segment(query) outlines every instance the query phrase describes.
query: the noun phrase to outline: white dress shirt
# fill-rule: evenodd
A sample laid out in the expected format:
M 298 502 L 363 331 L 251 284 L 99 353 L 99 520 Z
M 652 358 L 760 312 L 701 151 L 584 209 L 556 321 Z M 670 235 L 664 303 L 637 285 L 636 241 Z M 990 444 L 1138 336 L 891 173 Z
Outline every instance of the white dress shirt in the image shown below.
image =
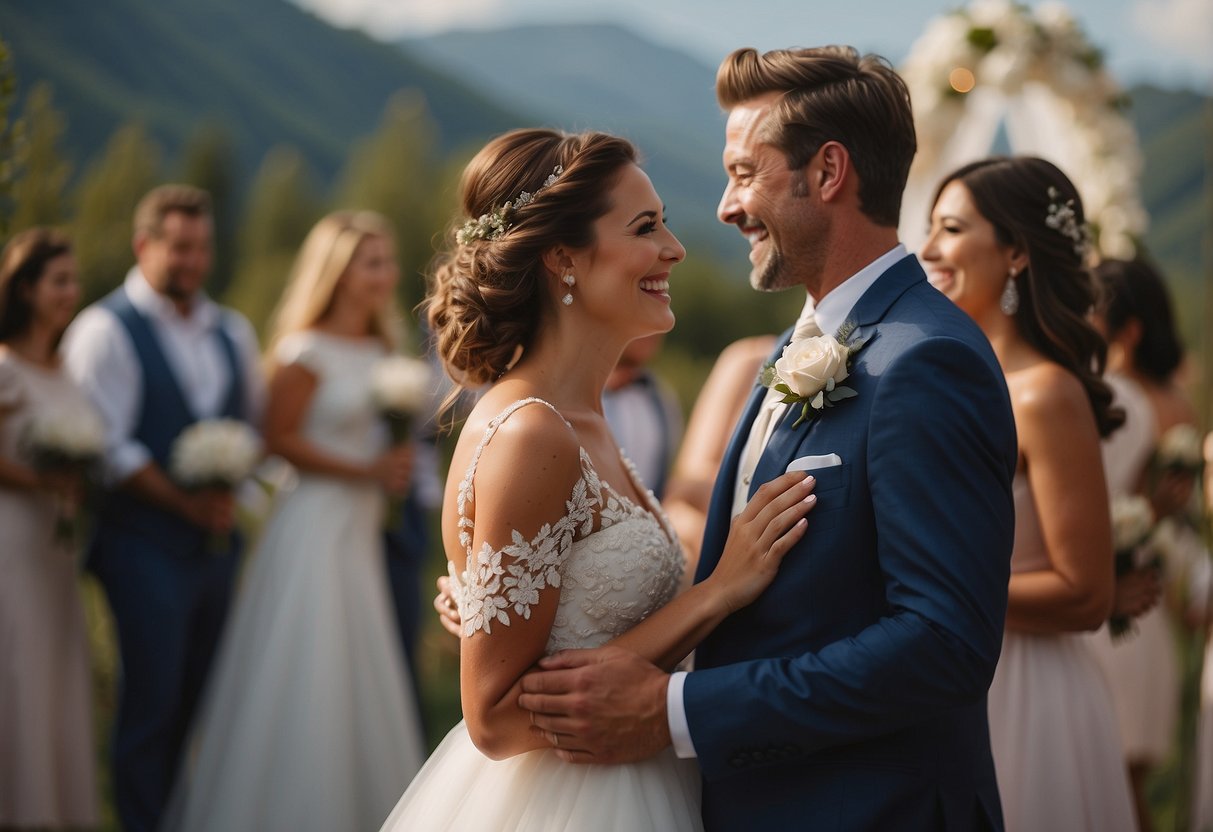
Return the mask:
M 154 290 L 137 266 L 129 271 L 123 285 L 134 307 L 147 318 L 192 413 L 200 419 L 217 417 L 231 380 L 228 360 L 213 330 L 222 324 L 234 344 L 243 375 L 244 390 L 250 421 L 259 425 L 266 392 L 260 369 L 260 350 L 256 334 L 247 320 L 237 313 L 222 314 L 221 308 L 201 294 L 195 301 L 188 316 L 181 315 L 173 301 Z M 83 310 L 65 333 L 62 349 L 67 371 L 84 390 L 101 414 L 106 426 L 105 476 L 110 485 L 120 483 L 152 461 L 150 451 L 133 436 L 138 424 L 143 393 L 142 367 L 126 328 L 111 311 L 98 303 Z
M 907 256 L 905 245 L 898 244 L 840 284 L 816 302 L 809 295 L 800 318 L 815 314 L 817 324 L 824 334 L 833 334 L 845 323 L 853 308 L 872 285 L 892 266 Z M 683 693 L 686 672 L 674 672 L 671 677 L 667 690 L 667 718 L 673 745 L 677 756 L 684 758 L 697 757 L 685 712 Z M 745 507 L 753 470 L 742 470 L 747 466 L 739 465 L 735 480 L 733 516 L 739 514 Z M 775 399 L 773 404 L 778 410 L 767 427 L 767 434 L 762 441 L 763 448 L 781 419 L 782 412 L 788 406 Z

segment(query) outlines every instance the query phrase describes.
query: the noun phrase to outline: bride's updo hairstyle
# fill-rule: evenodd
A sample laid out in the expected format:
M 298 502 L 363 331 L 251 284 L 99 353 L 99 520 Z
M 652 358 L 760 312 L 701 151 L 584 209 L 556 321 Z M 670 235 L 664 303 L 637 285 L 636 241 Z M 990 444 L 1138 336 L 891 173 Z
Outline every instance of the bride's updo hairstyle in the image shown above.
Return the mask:
M 493 381 L 507 369 L 519 348 L 525 351 L 531 344 L 545 314 L 555 313 L 555 292 L 545 286 L 545 280 L 558 280 L 563 276 L 549 274 L 542 257 L 554 247 L 584 248 L 594 243 L 593 223 L 610 210 L 609 194 L 621 169 L 636 161 L 636 150 L 628 140 L 595 131 L 572 135 L 549 129 L 521 129 L 504 134 L 490 141 L 466 166 L 458 189 L 462 213 L 447 232 L 447 247 L 435 260 L 426 301 L 427 317 L 446 370 L 460 387 L 474 387 Z

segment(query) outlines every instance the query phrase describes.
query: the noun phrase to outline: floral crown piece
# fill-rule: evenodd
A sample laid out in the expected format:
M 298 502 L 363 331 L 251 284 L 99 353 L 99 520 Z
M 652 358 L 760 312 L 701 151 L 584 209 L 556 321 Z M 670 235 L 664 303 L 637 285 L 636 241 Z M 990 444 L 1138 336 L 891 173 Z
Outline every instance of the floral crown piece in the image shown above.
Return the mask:
M 496 240 L 512 227 L 511 217 L 515 211 L 531 203 L 540 192 L 555 182 L 564 171 L 562 165 L 557 165 L 554 170 L 534 193 L 523 191 L 513 200 L 505 202 L 502 206 L 487 214 L 482 214 L 478 219 L 469 219 L 456 233 L 456 242 L 460 245 L 468 245 L 477 240 Z
M 1087 225 L 1078 223 L 1073 198 L 1061 203 L 1061 195 L 1057 188 L 1050 186 L 1047 192 L 1050 202 L 1045 222 L 1048 227 L 1055 230 L 1072 241 L 1075 253 L 1081 258 L 1085 257 L 1090 238 L 1090 231 Z

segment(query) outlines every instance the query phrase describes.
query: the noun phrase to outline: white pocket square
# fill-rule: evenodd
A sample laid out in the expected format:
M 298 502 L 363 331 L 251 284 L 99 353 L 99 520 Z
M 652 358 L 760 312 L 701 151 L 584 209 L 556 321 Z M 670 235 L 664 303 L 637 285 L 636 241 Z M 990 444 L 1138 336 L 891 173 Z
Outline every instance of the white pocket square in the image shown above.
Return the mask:
M 842 464 L 842 460 L 837 454 L 831 453 L 831 454 L 801 457 L 792 461 L 786 468 L 786 472 L 799 471 L 809 471 L 838 466 Z

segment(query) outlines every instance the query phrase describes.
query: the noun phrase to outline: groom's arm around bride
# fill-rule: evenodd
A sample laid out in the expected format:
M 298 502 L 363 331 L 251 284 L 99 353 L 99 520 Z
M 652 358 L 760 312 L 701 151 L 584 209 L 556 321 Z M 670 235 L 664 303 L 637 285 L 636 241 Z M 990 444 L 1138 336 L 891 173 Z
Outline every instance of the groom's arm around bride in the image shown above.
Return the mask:
M 727 58 L 718 76 L 717 95 L 730 112 L 724 153 L 729 182 L 718 213 L 751 239 L 752 284 L 765 291 L 803 285 L 825 333 L 851 323 L 851 342 L 863 340 L 845 384 L 857 394 L 794 428 L 799 411 L 750 437 L 766 391 L 755 389 L 723 462 L 712 502 L 697 580 L 711 573 L 729 526 L 736 488 L 753 489 L 804 458 L 836 455 L 842 463 L 815 471 L 819 501 L 803 539 L 788 554 L 775 581 L 753 605 L 727 618 L 697 650 L 695 672 L 672 677 L 620 650 L 561 653 L 541 663 L 549 672 L 525 677 L 520 705 L 535 712 L 537 731 L 560 725 L 560 754 L 576 762 L 613 762 L 645 757 L 671 742 L 682 756 L 697 756 L 705 781 L 703 808 L 707 828 L 733 828 L 766 822 L 825 829 L 1001 828 L 1001 817 L 989 748 L 985 696 L 1000 652 L 1014 524 L 1011 485 L 1017 454 L 1010 404 L 999 366 L 979 329 L 926 282 L 923 271 L 895 240 L 900 196 L 915 146 L 908 96 L 899 78 L 880 60 L 830 48 L 766 53 L 742 50 Z M 742 450 L 759 441 L 756 464 Z

